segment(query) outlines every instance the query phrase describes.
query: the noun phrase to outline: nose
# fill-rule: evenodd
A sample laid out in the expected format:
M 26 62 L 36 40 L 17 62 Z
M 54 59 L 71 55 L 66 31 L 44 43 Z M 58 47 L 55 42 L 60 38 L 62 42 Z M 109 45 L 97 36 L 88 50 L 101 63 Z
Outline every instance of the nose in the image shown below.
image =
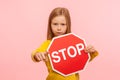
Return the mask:
M 61 29 L 61 25 L 58 25 L 57 30 L 60 31 Z

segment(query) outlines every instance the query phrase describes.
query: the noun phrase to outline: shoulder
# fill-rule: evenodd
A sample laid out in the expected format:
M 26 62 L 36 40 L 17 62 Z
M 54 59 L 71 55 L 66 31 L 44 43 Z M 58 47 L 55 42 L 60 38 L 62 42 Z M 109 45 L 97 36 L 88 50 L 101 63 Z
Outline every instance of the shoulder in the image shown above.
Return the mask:
M 38 52 L 45 52 L 47 49 L 51 41 L 52 40 L 47 40 L 43 42 L 36 50 Z
M 47 40 L 43 42 L 42 45 L 49 45 L 51 41 L 52 40 Z
M 47 40 L 43 42 L 40 47 L 46 48 L 47 46 L 48 48 L 49 43 L 50 45 L 51 40 Z

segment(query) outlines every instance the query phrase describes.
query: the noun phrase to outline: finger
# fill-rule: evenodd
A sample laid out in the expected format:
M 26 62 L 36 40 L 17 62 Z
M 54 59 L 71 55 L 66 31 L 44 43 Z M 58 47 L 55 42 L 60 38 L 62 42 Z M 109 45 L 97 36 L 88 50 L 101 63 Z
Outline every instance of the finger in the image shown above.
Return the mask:
M 42 55 L 41 57 L 41 53 L 39 53 L 38 56 L 41 62 L 42 59 L 43 61 Z
M 92 53 L 96 51 L 93 47 L 91 50 L 91 54 Z
M 89 51 L 89 46 L 88 46 L 84 49 L 86 53 L 87 52 Z
M 90 45 L 86 48 L 89 50 L 93 48 L 94 47 Z
M 94 47 L 91 47 L 87 50 L 90 52 L 94 52 L 95 48 L 94 50 Z
M 43 53 L 45 54 L 45 61 L 48 61 L 48 52 Z
M 38 55 L 35 55 L 35 57 L 36 61 L 40 61 L 40 59 Z
M 88 52 L 86 47 L 84 50 L 86 53 Z
M 48 52 L 43 53 L 45 54 L 46 57 L 48 53 Z
M 45 59 L 45 53 L 41 53 L 42 59 L 46 60 Z
M 92 52 L 93 48 L 90 44 L 89 47 L 88 45 L 85 49 L 85 52 L 90 53 Z

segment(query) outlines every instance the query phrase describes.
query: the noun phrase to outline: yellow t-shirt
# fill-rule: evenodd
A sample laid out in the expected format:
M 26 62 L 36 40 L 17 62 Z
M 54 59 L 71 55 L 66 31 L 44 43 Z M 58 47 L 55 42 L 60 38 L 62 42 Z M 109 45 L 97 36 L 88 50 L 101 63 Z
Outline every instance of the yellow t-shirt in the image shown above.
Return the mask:
M 76 74 L 73 74 L 68 76 L 63 76 L 53 71 L 51 66 L 49 58 L 48 58 L 48 61 L 45 61 L 45 64 L 46 64 L 49 73 L 47 77 L 46 80 L 79 80 L 79 74 L 77 73 Z M 33 53 L 32 53 L 32 60 L 36 62 L 38 62 L 34 59 L 34 56 L 37 52 L 46 52 L 49 45 L 51 41 L 51 40 L 47 40 L 37 49 L 35 51 L 33 51 Z M 92 61 L 94 57 L 95 58 L 98 55 L 98 52 L 92 53 L 92 54 L 90 54 L 90 57 L 92 57 L 90 58 L 90 61 Z M 48 57 L 48 56 L 47 56 Z

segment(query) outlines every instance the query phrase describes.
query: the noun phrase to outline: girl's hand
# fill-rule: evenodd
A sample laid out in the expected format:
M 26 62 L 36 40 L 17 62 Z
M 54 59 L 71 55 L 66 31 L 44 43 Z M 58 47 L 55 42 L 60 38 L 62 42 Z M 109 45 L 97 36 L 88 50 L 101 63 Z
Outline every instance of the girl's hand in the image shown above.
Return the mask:
M 88 45 L 84 50 L 86 50 L 84 51 L 88 53 L 92 53 L 96 52 L 96 50 L 92 45 Z
M 47 61 L 48 60 L 47 56 L 47 52 L 43 52 L 45 53 L 36 53 L 34 56 L 35 60 L 38 62 L 43 61 Z

